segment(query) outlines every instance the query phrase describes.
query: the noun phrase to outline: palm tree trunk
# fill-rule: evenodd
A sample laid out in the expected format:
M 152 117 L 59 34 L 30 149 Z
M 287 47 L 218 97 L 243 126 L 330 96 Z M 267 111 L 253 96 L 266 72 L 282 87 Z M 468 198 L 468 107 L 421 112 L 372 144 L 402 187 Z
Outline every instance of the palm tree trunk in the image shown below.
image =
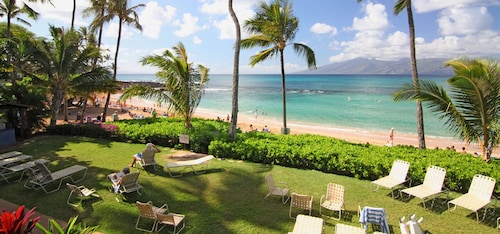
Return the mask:
M 117 77 L 117 63 L 120 45 L 122 28 L 123 20 L 121 19 L 119 19 L 119 26 L 118 33 L 117 42 L 114 60 L 113 73 L 113 80 L 116 81 Z M 101 121 L 105 122 L 107 112 L 110 101 L 110 97 L 111 93 L 109 92 L 108 92 L 104 109 L 103 114 L 103 120 Z
M 239 79 L 239 62 L 241 43 L 241 32 L 239 22 L 233 8 L 233 0 L 228 0 L 229 10 L 232 18 L 235 25 L 236 37 L 234 48 L 233 74 L 232 100 L 232 107 L 231 120 L 229 132 L 230 137 L 234 140 L 236 139 L 237 120 L 238 116 L 238 101 Z
M 282 91 L 282 95 L 283 115 L 283 128 L 281 129 L 281 133 L 284 134 L 288 134 L 289 132 L 287 127 L 286 112 L 286 89 L 285 78 L 284 59 L 284 55 L 283 50 L 280 49 L 280 57 L 281 73 Z
M 406 8 L 408 16 L 409 31 L 410 41 L 410 49 L 412 77 L 413 84 L 417 94 L 417 96 L 420 92 L 419 80 L 418 76 L 416 55 L 415 38 L 415 30 L 412 11 L 411 4 L 411 0 L 407 0 L 406 4 Z M 424 127 L 423 115 L 422 104 L 420 100 L 417 100 L 416 103 L 417 111 L 416 109 L 417 119 L 417 127 L 419 148 L 424 149 L 426 148 L 425 140 Z
M 76 12 L 76 0 L 73 0 L 73 4 L 72 15 L 71 25 L 71 29 L 74 29 L 75 16 Z

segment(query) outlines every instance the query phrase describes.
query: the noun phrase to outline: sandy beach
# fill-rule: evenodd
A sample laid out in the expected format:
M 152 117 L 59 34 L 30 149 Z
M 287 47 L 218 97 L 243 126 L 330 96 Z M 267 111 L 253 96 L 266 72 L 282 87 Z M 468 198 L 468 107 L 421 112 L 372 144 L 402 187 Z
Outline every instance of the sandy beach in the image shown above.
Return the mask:
M 389 128 L 387 132 L 369 131 L 358 129 L 352 129 L 340 127 L 313 125 L 288 121 L 287 126 L 290 130 L 290 134 L 315 134 L 333 137 L 355 143 L 368 143 L 382 146 L 387 144 L 389 140 Z M 116 111 L 120 119 L 130 119 L 132 118 L 127 111 L 123 112 L 122 109 L 130 110 L 132 114 L 140 115 L 141 114 L 145 117 L 151 117 L 150 112 L 144 112 L 143 108 L 149 109 L 156 108 L 159 117 L 165 110 L 150 102 L 146 102 L 138 98 L 134 98 L 127 100 L 126 105 L 122 107 L 116 102 L 120 94 L 113 94 L 110 106 L 108 109 L 106 120 L 113 121 L 112 114 Z M 265 115 L 245 115 L 240 113 L 238 117 L 238 122 L 237 126 L 243 131 L 249 131 L 252 124 L 255 130 L 262 130 L 266 125 L 272 134 L 281 134 L 281 128 L 283 124 L 281 120 L 273 119 Z M 471 144 L 467 146 L 464 142 L 456 139 L 442 137 L 426 136 L 426 144 L 427 148 L 439 148 L 444 149 L 448 147 L 454 146 L 457 151 L 461 151 L 462 147 L 466 147 L 466 151 L 470 153 L 477 152 L 482 152 L 478 144 Z M 393 145 L 407 145 L 418 146 L 417 135 L 401 133 L 395 128 Z M 215 119 L 219 118 L 225 121 L 229 113 L 217 113 L 210 110 L 202 109 L 197 109 L 193 117 L 209 119 Z M 101 103 L 100 107 L 88 106 L 84 116 L 90 116 L 94 118 L 103 112 L 104 108 Z M 69 116 L 70 123 L 76 121 L 76 112 L 82 108 L 72 107 L 68 111 L 72 113 Z M 62 114 L 57 118 L 62 120 Z

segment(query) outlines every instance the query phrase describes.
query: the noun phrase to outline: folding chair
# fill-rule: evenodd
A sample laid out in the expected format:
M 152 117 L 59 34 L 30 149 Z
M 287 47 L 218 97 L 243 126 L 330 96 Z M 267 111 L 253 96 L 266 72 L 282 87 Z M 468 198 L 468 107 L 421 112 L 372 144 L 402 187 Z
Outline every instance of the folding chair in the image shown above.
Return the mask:
M 446 173 L 446 170 L 443 168 L 435 166 L 430 166 L 427 170 L 424 180 L 423 184 L 402 190 L 399 192 L 402 197 L 402 193 L 406 193 L 411 196 L 417 197 L 422 199 L 424 208 L 426 210 L 425 199 L 432 196 L 432 201 L 431 210 L 433 206 L 435 199 L 437 195 L 443 192 L 442 190 Z
M 69 195 L 67 199 L 67 204 L 70 205 L 77 207 L 81 204 L 84 198 L 93 197 L 100 198 L 99 194 L 96 193 L 98 192 L 94 189 L 89 189 L 84 186 L 78 186 L 68 183 L 67 182 L 67 187 L 71 190 Z M 78 202 L 74 203 L 70 202 L 73 194 L 77 195 Z
M 409 187 L 411 184 L 411 180 L 407 176 L 410 165 L 410 163 L 402 160 L 394 160 L 391 170 L 388 176 L 386 176 L 371 182 L 370 186 L 371 186 L 372 191 L 377 191 L 381 187 L 391 189 L 391 194 L 394 199 L 394 189 L 408 181 L 410 181 Z
M 327 193 L 321 197 L 320 202 L 320 215 L 323 215 L 336 220 L 340 220 L 341 218 L 342 211 L 344 208 L 344 186 L 332 183 L 327 184 Z M 338 214 L 338 219 L 331 216 L 326 215 L 322 213 L 322 209 L 326 209 L 332 211 L 332 212 L 337 211 L 338 211 L 339 215 Z

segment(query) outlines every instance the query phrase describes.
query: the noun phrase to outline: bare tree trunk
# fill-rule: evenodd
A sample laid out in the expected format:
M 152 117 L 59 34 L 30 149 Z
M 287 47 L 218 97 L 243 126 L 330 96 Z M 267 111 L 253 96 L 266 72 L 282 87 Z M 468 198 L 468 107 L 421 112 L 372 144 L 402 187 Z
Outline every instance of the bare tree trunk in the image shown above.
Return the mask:
M 233 6 L 233 0 L 228 0 L 229 11 L 235 25 L 236 37 L 234 48 L 233 74 L 232 100 L 232 106 L 231 121 L 230 125 L 229 134 L 232 139 L 236 139 L 237 122 L 238 116 L 238 101 L 239 79 L 239 61 L 241 45 L 241 31 L 238 19 L 234 11 Z

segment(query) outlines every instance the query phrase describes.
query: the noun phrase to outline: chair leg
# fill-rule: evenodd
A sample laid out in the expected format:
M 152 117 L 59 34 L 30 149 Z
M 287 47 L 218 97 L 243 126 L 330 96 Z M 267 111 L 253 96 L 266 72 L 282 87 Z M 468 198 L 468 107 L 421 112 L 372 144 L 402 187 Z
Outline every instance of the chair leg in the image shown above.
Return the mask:
M 153 224 L 151 229 L 149 230 L 142 228 L 139 227 L 139 223 L 141 218 L 140 214 L 137 219 L 136 224 L 135 226 L 137 230 L 139 230 L 149 232 L 153 232 L 155 230 L 157 223 L 156 219 Z

